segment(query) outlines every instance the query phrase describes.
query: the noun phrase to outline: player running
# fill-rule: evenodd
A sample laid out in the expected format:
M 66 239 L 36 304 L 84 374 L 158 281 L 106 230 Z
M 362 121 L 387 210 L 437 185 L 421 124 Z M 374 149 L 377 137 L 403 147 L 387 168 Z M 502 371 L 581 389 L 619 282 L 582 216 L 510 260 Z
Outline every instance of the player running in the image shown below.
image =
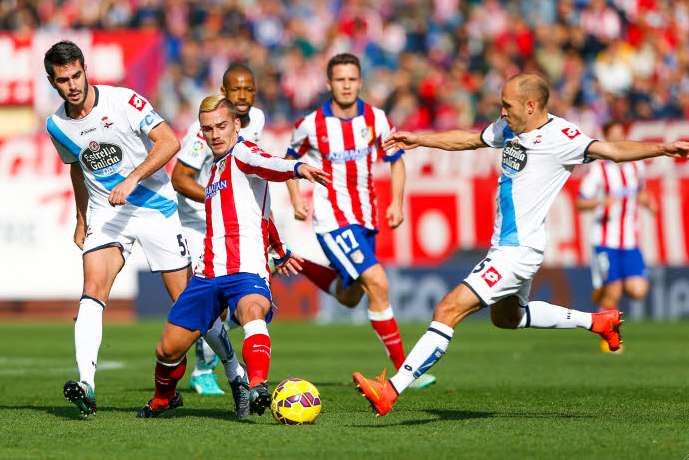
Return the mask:
M 619 165 L 611 161 L 601 161 L 592 165 L 582 182 L 576 206 L 580 211 L 594 211 L 594 226 L 590 238 L 592 247 L 591 262 L 591 272 L 594 291 L 593 300 L 601 310 L 616 309 L 623 293 L 636 300 L 644 299 L 649 287 L 643 258 L 639 246 L 639 233 L 638 210 L 639 205 L 644 206 L 654 213 L 657 211 L 657 204 L 644 189 L 643 173 L 644 167 L 643 162 L 630 162 Z M 620 141 L 624 139 L 624 126 L 619 122 L 610 122 L 604 126 L 603 133 L 607 141 Z M 601 341 L 601 350 L 605 352 L 610 351 L 605 341 Z
M 95 383 L 96 366 L 102 335 L 102 316 L 114 281 L 130 253 L 134 242 L 138 241 L 142 247 L 151 270 L 160 273 L 167 290 L 173 300 L 177 298 L 187 283 L 190 262 L 177 213 L 177 203 L 168 175 L 161 169 L 180 148 L 175 134 L 144 97 L 127 88 L 89 84 L 82 51 L 72 42 L 62 41 L 53 45 L 44 55 L 44 65 L 50 83 L 65 102 L 47 121 L 47 130 L 62 160 L 69 164 L 77 211 L 74 241 L 83 252 L 84 285 L 74 329 L 76 358 L 80 381 L 67 381 L 64 386 L 64 396 L 77 406 L 84 417 L 96 412 Z
M 443 356 L 452 338 L 455 326 L 467 316 L 483 307 L 490 306 L 492 323 L 501 328 L 584 328 L 600 335 L 608 344 L 611 350 L 617 350 L 621 342 L 620 334 L 621 314 L 616 310 L 587 313 L 539 301 L 528 301 L 532 280 L 542 263 L 545 244 L 545 218 L 550 207 L 576 165 L 596 158 L 619 162 L 637 160 L 663 155 L 686 156 L 689 151 L 689 143 L 657 144 L 628 141 L 604 142 L 589 138 L 570 122 L 549 114 L 547 108 L 549 89 L 544 78 L 531 74 L 520 74 L 509 79 L 503 87 L 501 117 L 480 133 L 456 131 L 420 135 L 406 132 L 394 133 L 383 143 L 386 149 L 425 147 L 456 151 L 485 147 L 502 148 L 502 173 L 498 181 L 497 213 L 490 251 L 469 276 L 437 305 L 429 328 L 416 344 L 399 370 L 391 379 L 385 380 L 385 371 L 376 379 L 368 379 L 355 371 L 353 378 L 359 389 L 370 402 L 377 415 L 383 416 L 391 410 L 398 397 L 413 381 L 431 368 Z
M 244 140 L 238 135 L 241 125 L 231 103 L 222 96 L 209 96 L 202 101 L 199 113 L 201 130 L 214 155 L 214 161 L 205 193 L 206 229 L 203 255 L 195 267 L 195 275 L 170 311 L 161 339 L 156 348 L 155 389 L 154 397 L 137 414 L 144 418 L 155 417 L 182 404 L 181 394 L 176 391 L 176 384 L 183 377 L 186 367 L 186 352 L 211 326 L 228 306 L 246 332 L 242 352 L 249 379 L 251 412 L 261 415 L 271 401 L 267 383 L 271 344 L 267 326 L 272 317 L 272 298 L 269 286 L 268 252 L 269 246 L 278 253 L 277 268 L 281 274 L 298 273 L 300 260 L 284 249 L 270 216 L 270 199 L 268 181 L 284 181 L 290 178 L 299 177 L 325 184 L 328 176 L 322 171 L 300 162 L 271 157 L 254 144 Z
M 204 188 L 207 184 L 213 162 L 213 153 L 204 138 L 198 119 L 189 128 L 182 142 L 182 147 L 172 174 L 172 185 L 178 193 L 179 213 L 192 261 L 197 261 L 203 252 L 206 227 L 204 203 L 205 199 Z M 263 112 L 253 106 L 256 89 L 254 75 L 250 68 L 242 64 L 233 63 L 225 71 L 222 81 L 221 92 L 234 106 L 241 123 L 240 136 L 247 141 L 258 143 L 265 121 Z M 199 394 L 212 395 L 223 395 L 223 391 L 218 385 L 214 371 L 220 359 L 204 339 L 200 337 L 196 344 L 196 364 L 190 379 L 191 388 Z M 245 371 L 237 359 L 226 336 L 225 328 L 222 328 L 223 341 L 228 346 L 224 350 L 228 360 L 222 359 L 237 408 L 244 405 L 240 403 L 248 397 L 246 377 Z M 247 415 L 245 411 L 238 409 L 238 416 Z
M 287 153 L 287 157 L 302 158 L 332 174 L 332 183 L 325 187 L 314 187 L 314 228 L 320 245 L 333 267 L 325 267 L 304 259 L 302 273 L 322 290 L 338 299 L 340 303 L 351 308 L 356 307 L 365 292 L 368 298 L 368 316 L 372 326 L 397 370 L 404 362 L 405 354 L 401 337 L 388 297 L 388 282 L 384 269 L 375 256 L 375 238 L 378 226 L 378 213 L 371 166 L 378 160 L 389 162 L 391 171 L 392 201 L 386 211 L 387 224 L 394 229 L 402 223 L 405 168 L 401 149 L 385 152 L 381 141 L 396 129 L 382 110 L 369 105 L 359 98 L 362 85 L 360 63 L 356 56 L 344 52 L 331 58 L 327 66 L 328 87 L 331 97 L 318 109 L 296 123 Z M 287 181 L 296 220 L 305 220 L 310 208 L 301 195 L 296 181 Z M 422 388 L 435 382 L 434 376 L 426 375 L 418 380 L 417 387 Z

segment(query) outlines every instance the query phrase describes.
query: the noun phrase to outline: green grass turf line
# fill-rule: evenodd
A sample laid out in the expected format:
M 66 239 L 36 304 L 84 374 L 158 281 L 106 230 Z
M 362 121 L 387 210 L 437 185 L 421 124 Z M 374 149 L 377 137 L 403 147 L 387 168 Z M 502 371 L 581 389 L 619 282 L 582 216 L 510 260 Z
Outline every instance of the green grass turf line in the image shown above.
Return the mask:
M 372 377 L 388 364 L 381 345 L 367 325 L 320 326 L 277 322 L 270 327 L 273 343 L 271 387 L 285 377 L 298 376 L 314 382 L 322 393 L 323 410 L 315 426 L 279 426 L 269 414 L 239 422 L 230 415 L 232 401 L 226 381 L 219 379 L 228 393 L 221 397 L 201 397 L 188 391 L 189 369 L 181 385 L 186 404 L 167 419 L 137 420 L 134 413 L 152 396 L 154 350 L 163 322 L 147 322 L 135 325 L 105 325 L 97 382 L 98 414 L 89 420 L 80 420 L 76 408 L 62 398 L 62 384 L 76 375 L 71 325 L 0 324 L 0 458 L 110 459 L 241 458 L 501 458 L 665 458 L 682 460 L 689 454 L 689 324 L 625 323 L 625 351 L 621 356 L 599 354 L 597 338 L 586 331 L 506 331 L 493 328 L 487 321 L 477 320 L 460 325 L 446 356 L 433 370 L 439 382 L 428 390 L 405 392 L 390 416 L 375 419 L 364 399 L 354 391 L 350 375 L 356 369 Z M 425 331 L 425 323 L 402 326 L 406 349 Z M 229 335 L 240 354 L 242 332 L 234 329 Z

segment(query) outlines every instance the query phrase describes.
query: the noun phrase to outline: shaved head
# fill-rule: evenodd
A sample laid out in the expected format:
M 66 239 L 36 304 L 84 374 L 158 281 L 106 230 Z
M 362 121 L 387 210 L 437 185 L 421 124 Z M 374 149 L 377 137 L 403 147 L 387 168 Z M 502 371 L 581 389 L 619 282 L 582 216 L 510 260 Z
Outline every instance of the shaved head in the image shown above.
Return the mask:
M 537 74 L 527 73 L 521 73 L 509 78 L 506 83 L 515 85 L 520 95 L 526 100 L 533 100 L 537 102 L 542 110 L 547 106 L 549 98 L 549 86 L 546 80 L 541 76 Z
M 501 101 L 502 105 L 501 116 L 505 118 L 512 131 L 517 134 L 537 128 L 547 122 L 548 118 L 547 106 L 549 97 L 549 89 L 547 81 L 541 75 L 526 73 L 521 73 L 508 79 L 502 89 Z

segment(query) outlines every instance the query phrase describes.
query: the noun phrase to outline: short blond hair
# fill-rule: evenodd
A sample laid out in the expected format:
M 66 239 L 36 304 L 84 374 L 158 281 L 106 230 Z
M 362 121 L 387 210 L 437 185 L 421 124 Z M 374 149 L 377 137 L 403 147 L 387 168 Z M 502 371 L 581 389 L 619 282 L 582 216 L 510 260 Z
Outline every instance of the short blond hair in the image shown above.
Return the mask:
M 204 98 L 201 102 L 199 109 L 199 114 L 202 113 L 212 112 L 222 107 L 226 107 L 232 115 L 232 119 L 236 118 L 236 114 L 234 106 L 225 96 L 221 95 L 212 95 Z

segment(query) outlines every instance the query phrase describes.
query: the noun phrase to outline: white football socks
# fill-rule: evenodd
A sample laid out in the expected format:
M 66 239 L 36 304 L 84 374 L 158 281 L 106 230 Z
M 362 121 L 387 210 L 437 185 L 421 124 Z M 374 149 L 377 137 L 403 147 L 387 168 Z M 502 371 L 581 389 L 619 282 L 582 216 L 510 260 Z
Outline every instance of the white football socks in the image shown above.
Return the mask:
M 94 298 L 86 296 L 82 296 L 78 313 L 74 328 L 75 350 L 77 365 L 81 381 L 88 383 L 95 390 L 95 377 L 99 348 L 101 344 L 102 336 L 103 312 L 105 304 Z
M 223 365 L 227 378 L 231 383 L 237 376 L 244 377 L 245 371 L 239 362 L 228 339 L 222 320 L 218 318 L 204 338 L 213 351 L 216 353 Z
M 533 328 L 574 328 L 578 327 L 590 329 L 592 322 L 592 314 L 562 307 L 542 301 L 530 301 L 527 306 L 523 308 L 524 312 L 518 328 L 532 327 Z
M 447 349 L 454 332 L 453 328 L 437 321 L 433 321 L 426 332 L 415 345 L 398 371 L 390 380 L 398 394 L 403 392 L 413 381 L 431 368 L 443 355 Z

